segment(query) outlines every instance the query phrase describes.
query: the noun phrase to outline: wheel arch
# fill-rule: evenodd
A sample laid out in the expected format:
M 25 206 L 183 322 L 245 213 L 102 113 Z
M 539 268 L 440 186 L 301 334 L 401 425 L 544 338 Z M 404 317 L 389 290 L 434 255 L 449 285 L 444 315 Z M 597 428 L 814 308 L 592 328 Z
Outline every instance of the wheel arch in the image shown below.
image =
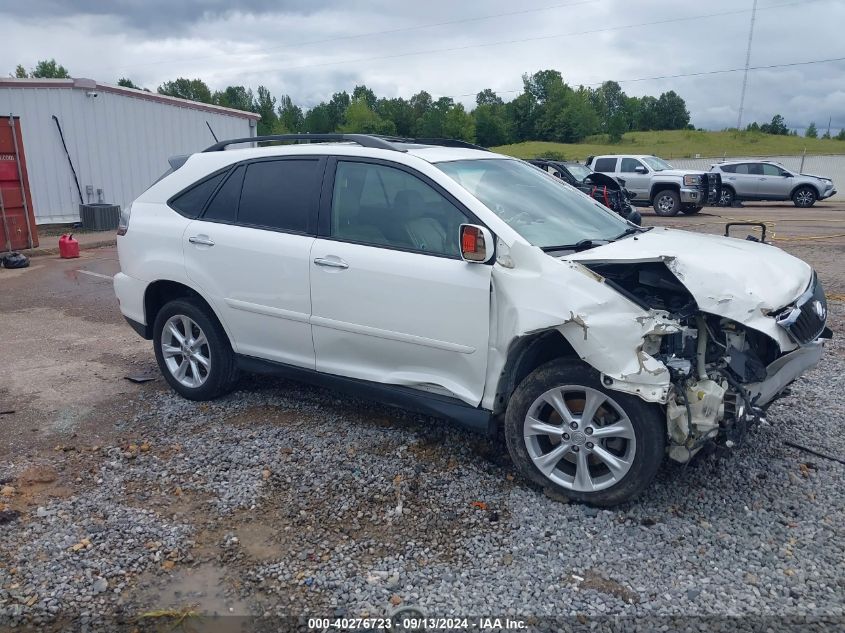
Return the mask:
M 186 298 L 194 299 L 200 302 L 207 311 L 210 317 L 216 320 L 226 334 L 231 345 L 232 338 L 224 323 L 210 302 L 206 300 L 198 290 L 182 282 L 166 279 L 160 279 L 148 284 L 144 294 L 145 338 L 153 339 L 153 328 L 158 311 L 167 303 L 175 299 Z
M 573 347 L 561 332 L 556 327 L 522 336 L 513 341 L 509 348 L 505 365 L 500 375 L 497 385 L 493 414 L 498 415 L 504 413 L 511 396 L 520 383 L 535 369 L 553 359 L 566 357 L 579 358 Z
M 652 184 L 649 194 L 649 200 L 652 204 L 656 195 L 660 192 L 666 190 L 672 190 L 680 195 L 680 191 L 681 187 L 678 183 L 670 182 L 665 182 L 663 183 L 656 183 Z
M 797 191 L 804 188 L 808 188 L 813 190 L 817 201 L 819 199 L 820 193 L 819 189 L 815 185 L 811 183 L 806 182 L 804 183 L 800 183 L 793 187 L 789 195 L 789 198 L 792 199 Z

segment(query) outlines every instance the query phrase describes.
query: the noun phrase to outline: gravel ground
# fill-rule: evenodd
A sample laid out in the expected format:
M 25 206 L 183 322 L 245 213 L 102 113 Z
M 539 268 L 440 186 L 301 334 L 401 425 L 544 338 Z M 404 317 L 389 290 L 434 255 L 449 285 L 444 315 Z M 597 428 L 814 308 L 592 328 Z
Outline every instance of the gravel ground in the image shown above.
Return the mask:
M 0 527 L 0 625 L 53 622 L 114 624 L 152 610 L 201 604 L 201 612 L 259 616 L 296 615 L 376 616 L 402 605 L 416 605 L 431 615 L 566 616 L 844 616 L 845 599 L 845 465 L 785 446 L 788 439 L 842 458 L 845 453 L 845 349 L 840 338 L 831 345 L 821 365 L 793 386 L 792 393 L 770 408 L 768 424 L 755 430 L 739 448 L 705 454 L 686 467 L 667 463 L 652 487 L 636 502 L 608 511 L 553 500 L 514 477 L 503 446 L 433 420 L 342 397 L 336 393 L 268 378 L 246 378 L 241 389 L 223 400 L 202 404 L 179 399 L 160 384 L 148 387 L 118 410 L 119 446 L 89 446 L 78 436 L 57 475 L 74 481 L 69 493 L 33 506 L 20 505 L 21 517 Z M 22 495 L 21 473 L 32 464 L 24 457 L 0 465 L 0 478 Z M 212 573 L 216 592 L 191 579 Z M 842 324 L 845 306 L 834 302 L 831 319 Z

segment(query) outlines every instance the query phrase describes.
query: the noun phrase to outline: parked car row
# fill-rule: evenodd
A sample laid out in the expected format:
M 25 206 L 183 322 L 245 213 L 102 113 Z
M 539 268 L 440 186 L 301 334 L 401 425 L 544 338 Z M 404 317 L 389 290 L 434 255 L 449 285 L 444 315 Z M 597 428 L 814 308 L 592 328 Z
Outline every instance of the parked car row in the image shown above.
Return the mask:
M 631 204 L 641 206 L 651 205 L 657 215 L 697 214 L 705 205 L 730 206 L 737 201 L 792 201 L 796 207 L 806 208 L 837 193 L 832 180 L 821 176 L 797 173 L 774 161 L 758 160 L 729 161 L 712 164 L 709 171 L 677 169 L 661 158 L 651 155 L 604 155 L 588 157 L 584 166 L 591 171 L 607 174 L 619 181 L 628 193 Z M 555 162 L 543 159 L 533 159 L 532 163 L 545 167 Z M 571 173 L 577 163 L 564 163 Z M 568 181 L 567 176 L 561 173 L 560 177 Z

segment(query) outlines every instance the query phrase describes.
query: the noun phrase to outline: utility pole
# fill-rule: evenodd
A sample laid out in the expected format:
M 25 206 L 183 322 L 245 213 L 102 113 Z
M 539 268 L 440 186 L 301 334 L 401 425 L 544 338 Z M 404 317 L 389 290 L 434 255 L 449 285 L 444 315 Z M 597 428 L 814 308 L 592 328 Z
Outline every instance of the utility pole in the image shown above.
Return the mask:
M 751 15 L 751 19 L 747 47 L 742 87 L 741 92 L 737 124 L 737 131 L 741 130 L 744 105 L 748 74 L 752 44 L 753 35 L 757 6 L 757 0 L 753 0 L 753 5 Z

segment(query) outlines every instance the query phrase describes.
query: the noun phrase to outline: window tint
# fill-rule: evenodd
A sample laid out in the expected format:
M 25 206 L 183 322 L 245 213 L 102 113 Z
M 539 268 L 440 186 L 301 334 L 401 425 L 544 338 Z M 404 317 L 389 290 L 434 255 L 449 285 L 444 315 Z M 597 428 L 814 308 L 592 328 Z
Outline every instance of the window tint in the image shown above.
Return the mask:
M 643 166 L 641 162 L 635 159 L 631 158 L 621 158 L 621 164 L 620 171 L 626 173 L 635 173 L 636 168 Z
M 738 166 L 734 165 L 720 165 L 719 168 L 720 168 L 722 172 L 731 173 L 735 173 Z
M 227 222 L 234 222 L 237 216 L 238 206 L 244 175 L 246 168 L 240 165 L 229 177 L 220 188 L 209 203 L 203 216 L 203 219 Z
M 748 163 L 747 165 L 748 169 L 748 173 L 754 175 L 762 175 L 763 173 L 762 165 L 759 163 Z
M 593 167 L 595 171 L 602 172 L 607 172 L 611 173 L 615 171 L 617 160 L 616 158 L 600 158 L 596 160 Z
M 209 198 L 226 174 L 225 171 L 197 184 L 175 198 L 170 202 L 170 206 L 187 217 L 196 218 L 201 214 L 204 207 Z
M 467 222 L 466 216 L 448 200 L 422 180 L 404 171 L 382 165 L 354 162 L 340 161 L 337 165 L 332 201 L 331 235 L 340 239 L 448 256 L 459 257 L 458 239 L 459 225 Z
M 238 217 L 239 223 L 288 231 L 307 232 L 309 217 L 316 207 L 318 199 L 319 161 L 315 160 L 285 160 L 256 162 L 247 166 L 242 189 Z
M 762 164 L 762 169 L 763 175 L 768 176 L 782 176 L 783 170 L 776 166 L 771 164 Z
M 749 170 L 750 165 L 746 163 L 742 163 L 744 164 L 738 164 L 735 169 L 735 173 L 740 174 L 744 174 L 746 175 L 751 173 L 750 168 Z

